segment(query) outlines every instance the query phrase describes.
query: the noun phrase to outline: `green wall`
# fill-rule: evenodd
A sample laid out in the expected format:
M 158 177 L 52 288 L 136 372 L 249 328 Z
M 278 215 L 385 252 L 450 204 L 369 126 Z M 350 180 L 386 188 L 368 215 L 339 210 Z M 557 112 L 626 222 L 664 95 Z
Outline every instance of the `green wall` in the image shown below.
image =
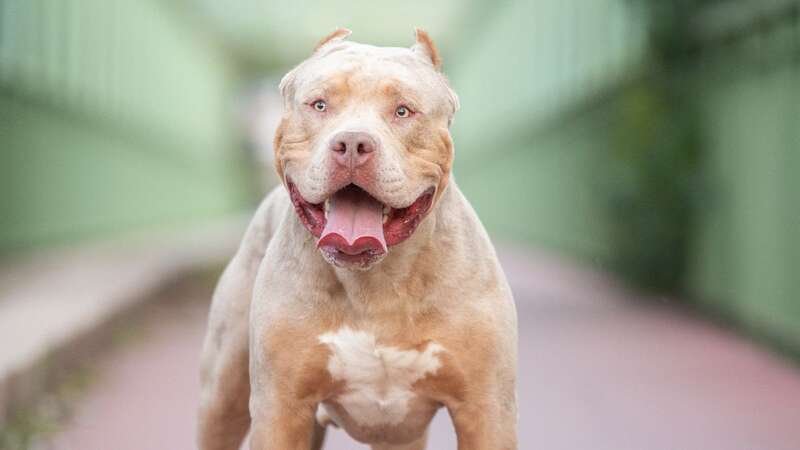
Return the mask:
M 637 2 L 540 1 L 507 3 L 477 36 L 475 50 L 451 67 L 452 79 L 464 105 L 456 120 L 457 179 L 489 228 L 498 236 L 569 254 L 594 267 L 610 268 L 639 282 L 630 269 L 613 265 L 622 252 L 634 253 L 648 268 L 679 264 L 670 289 L 690 301 L 800 355 L 800 83 L 800 24 L 795 13 L 780 13 L 768 20 L 755 2 L 735 16 L 740 23 L 725 39 L 703 41 L 676 60 L 662 59 L 647 45 L 648 20 L 641 9 L 629 9 Z M 676 157 L 674 177 L 648 169 L 670 166 L 669 152 L 698 152 L 699 161 L 682 167 Z M 676 228 L 657 231 L 663 220 L 680 229 L 680 251 L 671 248 Z M 629 190 L 636 207 L 621 210 L 615 204 Z M 660 182 L 668 188 L 658 191 L 652 187 Z
M 459 53 L 454 61 L 448 61 L 451 80 L 463 102 L 454 124 L 456 151 L 456 178 L 490 229 L 510 239 L 522 239 L 589 259 L 604 260 L 609 258 L 608 222 L 601 205 L 602 193 L 597 190 L 597 170 L 608 165 L 603 155 L 608 146 L 597 148 L 608 133 L 609 116 L 603 111 L 586 106 L 629 77 L 643 56 L 645 41 L 645 27 L 641 16 L 623 0 L 577 1 L 534 0 L 505 2 L 470 39 L 470 51 Z
M 127 2 L 96 0 L 0 0 L 0 190 L 0 252 L 168 224 L 186 224 L 216 217 L 240 207 L 248 198 L 247 181 L 243 157 L 232 132 L 231 115 L 237 75 L 234 62 L 206 35 L 194 28 L 171 3 L 154 0 Z
M 597 148 L 607 131 L 604 118 L 588 112 L 555 129 L 540 130 L 527 134 L 510 134 L 506 137 L 499 136 L 493 149 L 497 153 L 479 161 L 458 163 L 456 169 L 456 180 L 478 211 L 484 224 L 493 232 L 508 240 L 521 240 L 593 261 L 607 261 L 610 256 L 609 225 L 603 203 L 603 192 L 597 189 L 597 170 L 608 165 L 603 154 L 607 144 Z
M 709 155 L 709 182 L 712 188 L 708 204 L 699 217 L 698 234 L 693 253 L 692 292 L 706 306 L 735 319 L 759 334 L 772 338 L 793 349 L 800 351 L 800 179 L 800 58 L 761 62 L 749 52 L 736 51 L 698 74 L 697 98 L 703 114 L 704 137 Z M 743 61 L 751 62 L 750 67 L 738 70 L 730 69 Z M 761 41 L 759 55 L 769 48 Z M 800 50 L 799 38 L 794 55 Z
M 733 2 L 686 1 L 672 18 L 664 2 L 619 0 L 519 0 L 472 6 L 446 40 L 446 69 L 463 102 L 454 126 L 457 157 L 455 177 L 495 235 L 568 254 L 594 267 L 610 268 L 652 289 L 668 286 L 685 298 L 800 353 L 800 238 L 800 91 L 800 15 L 752 2 L 737 2 L 734 15 L 708 13 L 707 8 L 727 8 Z M 251 179 L 231 122 L 241 67 L 249 63 L 214 37 L 224 33 L 191 14 L 193 2 L 76 0 L 0 0 L 0 252 L 165 225 L 196 224 L 238 209 L 249 202 Z M 670 30 L 681 46 L 697 18 L 735 18 L 708 24 L 693 47 L 658 47 L 655 31 L 681 15 L 693 19 Z M 281 60 L 279 48 L 262 41 L 267 59 Z M 647 4 L 663 6 L 654 22 L 648 21 Z M 672 271 L 674 276 L 642 278 L 661 269 Z M 800 2 L 784 2 L 800 12 Z M 694 144 L 701 158 L 691 159 Z M 722 29 L 723 40 L 712 37 Z

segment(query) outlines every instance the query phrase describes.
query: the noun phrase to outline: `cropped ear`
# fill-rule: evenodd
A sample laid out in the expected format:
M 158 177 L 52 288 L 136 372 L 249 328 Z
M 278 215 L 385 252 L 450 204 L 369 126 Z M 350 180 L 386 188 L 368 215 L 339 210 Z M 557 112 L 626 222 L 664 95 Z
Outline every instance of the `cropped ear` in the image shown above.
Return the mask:
M 415 28 L 415 36 L 416 42 L 411 48 L 412 51 L 419 54 L 431 62 L 436 70 L 441 70 L 441 59 L 439 53 L 427 32 L 419 28 Z
M 290 107 L 290 99 L 293 95 L 294 91 L 293 87 L 295 78 L 296 68 L 294 68 L 285 75 L 280 81 L 279 86 L 279 90 L 284 100 L 284 108 L 288 110 Z
M 297 71 L 300 66 L 296 66 L 282 78 L 279 84 L 279 89 L 284 99 L 284 105 L 287 110 L 291 107 L 290 99 L 294 94 L 294 83 Z M 325 37 L 318 43 L 314 49 L 314 54 L 322 48 L 332 43 L 341 41 L 348 37 L 352 33 L 349 29 L 343 28 L 339 28 Z
M 339 28 L 331 33 L 325 37 L 318 43 L 314 49 L 314 52 L 316 52 L 320 49 L 326 45 L 334 42 L 341 41 L 345 39 L 352 34 L 352 31 L 346 28 Z

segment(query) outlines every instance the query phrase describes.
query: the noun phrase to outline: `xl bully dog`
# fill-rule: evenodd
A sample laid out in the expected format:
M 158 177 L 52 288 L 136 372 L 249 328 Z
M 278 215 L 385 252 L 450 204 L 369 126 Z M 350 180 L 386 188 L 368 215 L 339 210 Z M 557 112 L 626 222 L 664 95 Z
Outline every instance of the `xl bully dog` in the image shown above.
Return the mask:
M 449 128 L 460 103 L 441 70 L 441 60 L 428 34 L 417 29 L 415 44 L 409 48 L 378 47 L 347 41 L 350 31 L 341 29 L 324 38 L 310 57 L 282 78 L 284 113 L 274 140 L 277 173 L 282 183 L 260 205 L 238 250 L 224 272 L 214 294 L 202 359 L 202 389 L 198 439 L 201 450 L 238 450 L 248 432 L 251 450 L 308 450 L 322 447 L 326 425 L 341 427 L 354 439 L 381 450 L 424 450 L 428 426 L 439 407 L 445 407 L 451 416 L 460 450 L 516 450 L 516 314 L 510 290 L 485 229 L 450 175 L 454 152 Z

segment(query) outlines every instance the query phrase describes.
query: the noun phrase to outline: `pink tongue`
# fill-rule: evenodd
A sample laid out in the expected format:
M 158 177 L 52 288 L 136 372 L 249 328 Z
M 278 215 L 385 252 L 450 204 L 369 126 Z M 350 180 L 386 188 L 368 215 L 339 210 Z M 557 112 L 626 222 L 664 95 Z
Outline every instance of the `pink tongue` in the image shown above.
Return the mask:
M 330 206 L 327 216 L 327 221 L 317 245 L 318 247 L 331 246 L 347 254 L 354 255 L 367 251 L 382 253 L 386 252 L 387 247 L 383 231 L 383 205 L 361 189 L 351 186 L 341 190 L 330 198 Z

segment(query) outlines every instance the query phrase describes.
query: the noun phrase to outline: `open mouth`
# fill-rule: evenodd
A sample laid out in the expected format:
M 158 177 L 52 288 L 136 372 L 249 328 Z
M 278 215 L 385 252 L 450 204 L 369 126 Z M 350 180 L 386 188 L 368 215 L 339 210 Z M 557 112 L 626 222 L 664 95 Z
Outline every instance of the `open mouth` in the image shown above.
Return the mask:
M 381 202 L 356 185 L 350 184 L 339 190 L 322 203 L 314 204 L 307 202 L 301 195 L 294 184 L 290 182 L 289 189 L 292 202 L 301 221 L 311 234 L 319 238 L 317 246 L 328 259 L 349 264 L 366 265 L 383 256 L 387 251 L 389 246 L 399 244 L 411 236 L 432 204 L 434 189 L 430 188 L 421 195 L 410 205 L 404 208 L 393 208 Z

